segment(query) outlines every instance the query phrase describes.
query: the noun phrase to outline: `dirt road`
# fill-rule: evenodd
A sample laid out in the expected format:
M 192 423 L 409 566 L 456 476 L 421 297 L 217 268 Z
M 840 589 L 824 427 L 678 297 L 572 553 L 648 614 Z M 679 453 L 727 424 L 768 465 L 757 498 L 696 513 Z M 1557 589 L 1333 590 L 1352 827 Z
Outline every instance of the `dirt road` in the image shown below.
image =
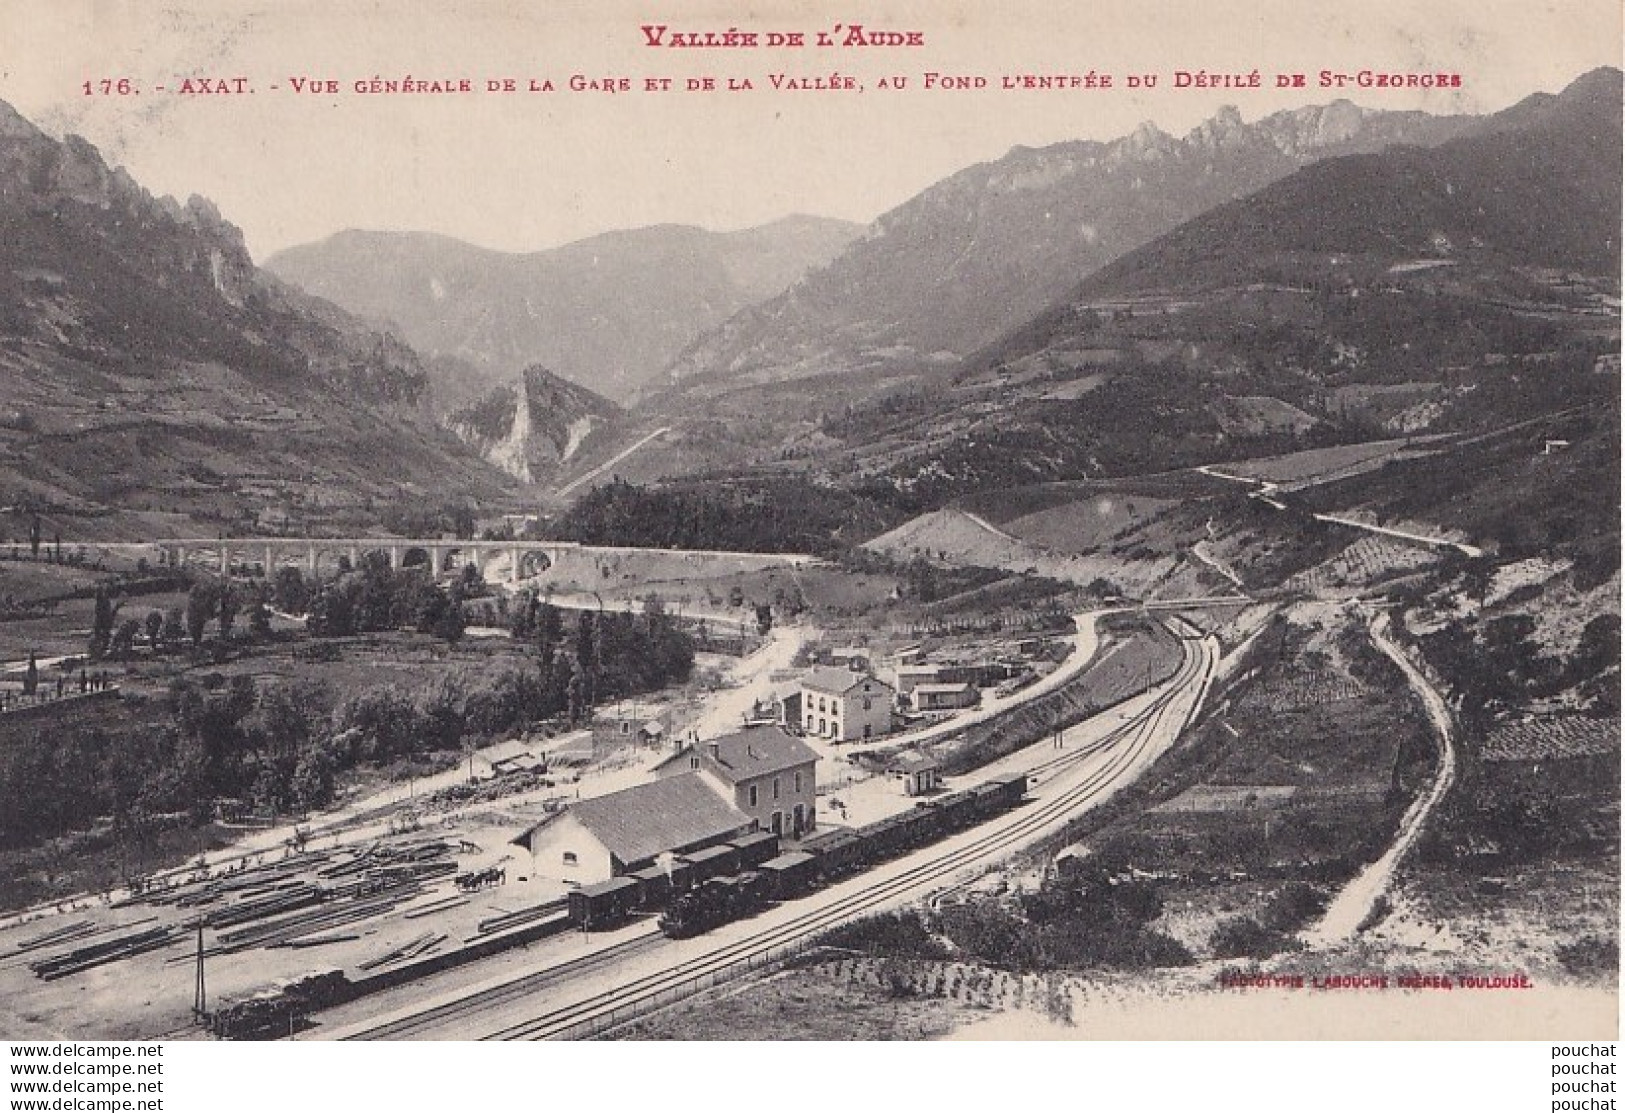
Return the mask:
M 1386 852 L 1351 881 L 1329 906 L 1321 921 L 1303 936 L 1310 946 L 1325 946 L 1351 938 L 1390 885 L 1397 867 L 1415 844 L 1431 814 L 1455 781 L 1457 760 L 1453 720 L 1444 699 L 1387 634 L 1389 615 L 1383 612 L 1374 617 L 1368 627 L 1373 644 L 1398 666 L 1421 700 L 1434 729 L 1440 753 L 1439 769 L 1432 785 L 1403 815 L 1397 836 Z

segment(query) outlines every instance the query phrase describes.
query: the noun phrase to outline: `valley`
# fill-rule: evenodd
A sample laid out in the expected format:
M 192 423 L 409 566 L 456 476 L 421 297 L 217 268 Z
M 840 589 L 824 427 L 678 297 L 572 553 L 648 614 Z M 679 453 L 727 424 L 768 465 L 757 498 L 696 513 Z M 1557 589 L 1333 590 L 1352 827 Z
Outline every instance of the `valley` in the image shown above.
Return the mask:
M 346 231 L 255 264 L 240 232 L 208 200 L 156 198 L 80 138 L 56 139 L 0 104 L 0 1009 L 6 1033 L 29 1038 L 528 1038 L 975 1034 L 977 1016 L 1095 1033 L 1102 1015 L 1356 969 L 1409 986 L 1510 975 L 1536 987 L 1495 1023 L 1523 1033 L 1554 1000 L 1585 1038 L 1612 1034 L 1618 960 L 1620 592 L 1620 71 L 1599 70 L 1485 116 L 1381 111 L 1338 100 L 1246 120 L 1227 107 L 1179 137 L 1148 123 L 1114 141 L 1070 141 L 963 168 L 863 226 L 803 215 L 731 233 L 664 224 L 513 254 L 430 233 Z

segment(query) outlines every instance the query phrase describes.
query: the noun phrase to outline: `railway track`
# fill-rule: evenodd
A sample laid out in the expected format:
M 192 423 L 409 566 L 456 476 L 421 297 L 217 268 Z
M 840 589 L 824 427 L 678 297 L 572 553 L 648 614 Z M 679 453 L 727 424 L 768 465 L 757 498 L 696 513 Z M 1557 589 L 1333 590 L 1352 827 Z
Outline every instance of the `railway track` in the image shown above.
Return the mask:
M 1189 641 L 1181 668 L 1162 694 L 1107 735 L 1114 742 L 1128 741 L 1099 769 L 1053 797 L 1019 810 L 1011 822 L 898 873 L 746 938 L 722 944 L 698 956 L 483 1035 L 484 1039 L 549 1039 L 591 1034 L 699 989 L 703 980 L 720 981 L 725 973 L 784 952 L 849 919 L 880 908 L 897 897 L 1018 846 L 1057 823 L 1113 786 L 1123 772 L 1143 756 L 1177 703 L 1195 687 L 1194 712 L 1212 675 L 1213 659 Z M 1104 746 L 1094 745 L 1064 759 L 1075 764 L 1102 752 Z M 490 1002 L 469 1000 L 474 1012 Z
M 434 1006 L 421 1012 L 389 1021 L 343 1037 L 348 1040 L 382 1040 L 411 1038 L 415 1034 L 456 1019 L 483 1011 L 501 1003 L 536 991 L 603 965 L 621 961 L 665 942 L 664 936 L 652 927 L 648 933 L 615 944 L 587 955 L 486 988 L 468 996 Z

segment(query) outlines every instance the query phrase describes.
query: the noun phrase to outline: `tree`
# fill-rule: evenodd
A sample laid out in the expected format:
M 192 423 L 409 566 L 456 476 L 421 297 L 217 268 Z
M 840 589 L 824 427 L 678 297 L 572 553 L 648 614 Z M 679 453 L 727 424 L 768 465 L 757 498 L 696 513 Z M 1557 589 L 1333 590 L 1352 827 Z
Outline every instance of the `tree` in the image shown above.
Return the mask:
M 95 593 L 92 626 L 89 637 L 88 654 L 91 661 L 99 661 L 107 654 L 115 629 L 116 617 L 121 605 L 113 601 L 106 589 L 98 588 Z
M 463 637 L 466 627 L 466 622 L 463 609 L 463 591 L 460 583 L 454 583 L 447 594 L 442 608 L 433 625 L 432 634 L 450 643 L 455 643 Z
M 228 639 L 240 606 L 236 593 L 229 582 L 224 582 L 220 585 L 217 609 L 217 614 L 220 640 L 224 641 Z
M 270 610 L 266 602 L 262 599 L 252 603 L 248 610 L 248 625 L 251 635 L 257 639 L 264 639 L 269 637 L 271 633 Z
M 276 606 L 281 611 L 292 614 L 301 614 L 305 612 L 310 602 L 310 591 L 300 570 L 290 565 L 284 565 L 276 570 L 273 580 L 272 596 Z
M 41 525 L 39 517 L 36 513 L 32 518 L 29 533 L 29 540 L 32 559 L 38 560 L 42 537 Z
M 194 585 L 189 592 L 185 612 L 186 631 L 195 648 L 201 646 L 207 624 L 219 611 L 219 586 L 212 581 L 204 580 Z
M 324 807 L 332 802 L 335 783 L 336 762 L 324 746 L 314 746 L 301 756 L 294 770 L 292 781 L 292 792 L 295 800 L 301 809 L 308 811 Z
M 117 659 L 129 659 L 133 654 L 135 641 L 140 631 L 140 625 L 135 619 L 131 618 L 120 624 L 111 641 L 110 649 L 111 655 Z
M 169 608 L 164 616 L 161 634 L 161 640 L 165 646 L 177 646 L 186 635 L 186 628 L 183 619 L 183 611 L 179 606 Z
M 32 650 L 29 654 L 23 684 L 23 694 L 32 696 L 37 691 L 38 683 L 38 668 L 35 654 Z
M 163 624 L 163 614 L 154 608 L 148 612 L 145 621 L 145 630 L 149 646 L 155 654 L 160 648 Z

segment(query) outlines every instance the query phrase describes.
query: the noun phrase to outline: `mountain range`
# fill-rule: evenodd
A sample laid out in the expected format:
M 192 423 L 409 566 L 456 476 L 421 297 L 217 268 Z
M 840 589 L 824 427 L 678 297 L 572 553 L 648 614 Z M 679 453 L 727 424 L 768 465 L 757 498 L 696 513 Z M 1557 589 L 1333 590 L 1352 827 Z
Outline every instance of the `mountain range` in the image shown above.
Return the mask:
M 828 266 L 698 338 L 669 369 L 671 383 L 715 382 L 718 389 L 834 372 L 911 373 L 955 362 L 1046 309 L 1083 277 L 1211 207 L 1246 195 L 1318 159 L 1405 143 L 1434 144 L 1471 128 L 1472 118 L 1371 110 L 1340 102 L 1279 112 L 1249 125 L 1229 107 L 1179 139 L 1148 123 L 1114 142 L 1071 141 L 1039 149 L 1017 148 L 997 161 L 966 168 L 877 219 L 861 237 Z
M 443 412 L 471 400 L 492 386 L 511 384 L 524 368 L 537 363 L 613 399 L 624 400 L 641 391 L 696 336 L 748 306 L 774 296 L 809 270 L 824 266 L 860 232 L 859 226 L 831 219 L 793 215 L 762 227 L 720 234 L 689 226 L 666 225 L 609 233 L 545 251 L 518 254 L 487 250 L 449 237 L 423 233 L 350 231 L 276 253 L 265 264 L 272 272 L 363 317 L 388 325 L 429 359 L 434 392 Z
M 345 233 L 272 261 L 309 291 L 253 265 L 239 232 L 206 201 L 154 198 L 75 136 L 55 141 L 6 108 L 0 111 L 0 444 L 8 504 L 51 507 L 135 532 L 255 525 L 264 517 L 360 521 L 381 503 L 512 500 L 517 483 L 567 492 L 599 479 L 797 474 L 903 513 L 1019 484 L 1112 476 L 1389 433 L 1481 430 L 1615 387 L 1619 338 L 1620 72 L 1604 69 L 1487 118 L 1376 112 L 1342 102 L 1244 121 L 1230 109 L 1178 139 L 1147 125 L 1122 139 L 1022 150 L 947 178 L 866 229 L 806 217 L 726 235 L 673 225 L 606 235 L 547 252 L 512 256 L 425 234 Z

